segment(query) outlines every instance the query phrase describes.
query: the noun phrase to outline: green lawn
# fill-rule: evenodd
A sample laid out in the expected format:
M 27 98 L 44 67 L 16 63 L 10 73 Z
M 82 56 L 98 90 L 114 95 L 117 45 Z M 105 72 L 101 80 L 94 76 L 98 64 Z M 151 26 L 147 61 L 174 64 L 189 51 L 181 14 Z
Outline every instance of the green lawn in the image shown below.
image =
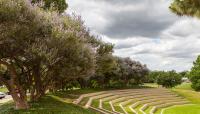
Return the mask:
M 97 113 L 87 109 L 84 109 L 71 103 L 67 100 L 63 100 L 62 98 L 55 96 L 49 95 L 45 97 L 44 97 L 37 102 L 33 103 L 31 103 L 31 108 L 28 110 L 14 110 L 13 107 L 13 103 L 11 102 L 5 104 L 0 106 L 0 114 L 99 114 Z
M 200 114 L 200 105 L 187 105 L 183 106 L 175 106 L 169 109 L 166 109 L 164 112 L 164 114 Z
M 190 101 L 191 101 L 192 104 L 194 104 L 194 105 L 190 105 L 178 106 L 174 106 L 169 108 L 165 110 L 163 114 L 200 114 L 200 93 L 195 91 L 191 88 L 191 83 L 182 83 L 182 84 L 171 89 L 172 91 L 181 96 L 182 96 Z M 144 85 L 144 86 L 153 87 L 158 87 L 158 85 L 153 83 L 147 83 L 145 84 Z M 157 113 L 155 114 L 160 114 L 161 112 L 161 110 L 159 110 L 155 112 Z M 147 109 L 146 111 L 145 109 L 146 113 L 148 109 L 148 112 L 150 108 Z
M 182 96 L 189 100 L 193 103 L 195 104 L 199 104 L 200 106 L 200 93 L 193 90 L 190 85 L 192 84 L 188 83 L 183 83 L 182 85 L 178 86 L 177 87 L 172 89 L 172 91 L 173 91 L 180 95 L 181 96 Z
M 0 92 L 8 92 L 7 88 L 3 87 L 4 88 L 0 88 Z
M 43 98 L 37 102 L 33 103 L 29 103 L 31 104 L 31 109 L 27 110 L 14 110 L 12 101 L 8 103 L 1 105 L 0 106 L 0 114 L 97 114 L 97 113 L 87 109 L 82 108 L 73 104 L 72 103 L 73 100 L 79 97 L 79 95 L 87 93 L 102 91 L 102 89 L 76 89 L 78 90 L 74 90 L 63 92 L 59 92 L 52 94 L 50 94 Z M 165 110 L 164 114 L 200 114 L 200 93 L 196 92 L 191 88 L 190 83 L 184 83 L 170 90 L 182 96 L 191 101 L 191 102 L 196 105 L 191 105 L 177 106 L 171 107 Z M 111 108 L 108 102 L 104 102 L 103 105 L 104 108 L 111 110 Z M 159 87 L 155 84 L 144 84 L 143 87 Z M 84 106 L 88 100 L 87 96 L 86 98 L 85 97 L 81 102 L 82 106 Z M 96 107 L 98 107 L 99 101 L 95 100 L 92 105 Z M 5 92 L 8 90 L 5 88 L 0 88 L 0 91 Z M 121 107 L 115 107 L 117 111 L 122 112 L 124 112 L 119 108 Z M 162 110 L 160 110 L 156 112 L 156 114 L 161 111 Z M 149 111 L 149 108 L 146 110 L 145 111 Z M 140 108 L 136 108 L 137 111 Z M 128 112 L 131 110 L 127 110 Z
M 190 101 L 191 101 L 192 104 L 195 104 L 193 105 L 188 105 L 180 106 L 176 106 L 169 108 L 164 111 L 164 114 L 200 114 L 200 93 L 195 91 L 191 88 L 191 84 L 189 83 L 184 83 L 172 89 L 172 91 L 176 92 L 178 95 L 179 93 L 179 95 L 184 97 Z
M 191 87 L 191 83 L 182 83 L 182 84 L 177 86 L 174 88 L 172 89 L 180 89 L 189 90 L 193 90 Z

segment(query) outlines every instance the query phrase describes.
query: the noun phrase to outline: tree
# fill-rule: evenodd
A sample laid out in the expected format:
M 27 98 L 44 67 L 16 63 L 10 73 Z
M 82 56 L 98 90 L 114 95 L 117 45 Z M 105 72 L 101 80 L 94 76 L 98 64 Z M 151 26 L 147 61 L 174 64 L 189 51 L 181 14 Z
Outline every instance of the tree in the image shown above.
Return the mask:
M 90 43 L 95 41 L 94 37 L 89 35 L 89 33 L 78 16 L 71 17 L 66 15 L 60 15 L 55 12 L 45 11 L 37 6 L 32 6 L 31 3 L 25 0 L 0 0 L 0 29 L 1 33 L 0 38 L 0 49 L 4 51 L 0 51 L 0 83 L 2 83 L 7 87 L 11 94 L 15 103 L 16 109 L 25 109 L 29 108 L 27 101 L 27 91 L 29 90 L 32 100 L 36 100 L 43 96 L 47 90 L 59 80 L 61 79 L 65 80 L 74 79 L 86 76 L 94 72 L 95 62 L 95 54 L 93 44 Z
M 162 71 L 150 71 L 149 75 L 147 76 L 145 82 L 152 83 L 156 83 L 157 81 L 158 76 L 162 74 L 164 72 Z
M 91 83 L 93 83 L 98 84 L 94 86 L 100 85 L 98 86 L 104 88 L 107 86 L 108 86 L 109 81 L 112 76 L 111 76 L 113 71 L 117 66 L 117 64 L 115 58 L 112 54 L 113 50 L 113 44 L 101 42 L 98 47 L 96 53 L 97 51 L 96 60 L 96 71 L 93 77 L 91 77 Z
M 144 81 L 144 80 L 148 74 L 149 71 L 145 64 L 144 65 L 137 61 L 132 60 L 129 58 L 122 58 L 113 56 L 109 55 L 111 56 L 100 56 L 100 60 L 96 59 L 98 60 L 97 67 L 98 68 L 95 73 L 95 75 L 91 77 L 89 81 L 91 86 L 91 87 L 98 88 L 118 88 L 125 87 L 142 84 Z
M 130 84 L 138 85 L 143 83 L 144 81 L 144 80 L 148 74 L 149 72 L 148 67 L 147 69 L 146 65 L 142 65 L 140 62 L 132 60 L 129 58 L 119 58 L 118 65 L 119 63 L 119 73 L 121 76 L 121 80 L 123 80 L 124 84 L 127 85 L 132 85 Z
M 56 10 L 60 13 L 62 13 L 67 9 L 68 5 L 66 2 L 66 0 L 32 0 L 30 1 L 34 4 L 42 2 L 44 2 L 44 4 L 43 8 L 46 9 L 54 8 Z
M 190 16 L 200 18 L 200 1 L 198 0 L 174 0 L 170 7 L 171 11 L 176 14 L 180 16 L 187 15 L 185 16 Z
M 190 72 L 189 75 L 190 79 L 192 83 L 192 88 L 196 90 L 197 91 L 199 91 L 200 89 L 200 56 L 198 56 L 196 61 L 193 63 L 193 67 L 192 67 Z
M 189 79 L 189 71 L 183 71 L 178 73 L 181 75 L 182 79 L 185 78 L 185 79 Z
M 180 84 L 181 84 L 182 80 L 181 82 L 181 78 L 180 74 L 179 74 L 172 70 L 173 71 L 164 72 L 164 71 L 161 73 L 159 75 L 157 79 L 157 84 L 164 86 L 162 87 L 170 88 L 174 87 Z

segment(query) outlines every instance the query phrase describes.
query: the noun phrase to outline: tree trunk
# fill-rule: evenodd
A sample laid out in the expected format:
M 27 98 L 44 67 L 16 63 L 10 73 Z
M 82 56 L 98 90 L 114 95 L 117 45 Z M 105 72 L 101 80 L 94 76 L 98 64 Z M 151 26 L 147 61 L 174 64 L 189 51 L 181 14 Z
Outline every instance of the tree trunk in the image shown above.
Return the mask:
M 10 78 L 9 80 L 5 79 L 4 79 L 2 75 L 0 75 L 0 80 L 4 83 L 11 94 L 12 97 L 15 103 L 15 108 L 18 109 L 28 109 L 29 107 L 26 97 L 26 93 L 25 91 L 20 85 L 16 70 L 13 65 L 3 61 L 0 61 L 0 64 L 2 64 L 6 66 L 7 66 L 8 69 L 10 74 Z
M 11 94 L 12 97 L 15 103 L 15 109 L 28 109 L 29 107 L 27 100 L 24 96 L 26 96 L 19 93 L 18 93 L 14 90 L 9 90 L 12 91 Z

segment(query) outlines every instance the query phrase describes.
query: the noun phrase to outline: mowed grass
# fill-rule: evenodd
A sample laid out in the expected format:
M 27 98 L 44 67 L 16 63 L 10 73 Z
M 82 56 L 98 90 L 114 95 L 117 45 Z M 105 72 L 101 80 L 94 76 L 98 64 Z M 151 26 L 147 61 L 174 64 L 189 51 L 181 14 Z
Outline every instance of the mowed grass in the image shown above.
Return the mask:
M 164 111 L 164 114 L 200 114 L 200 105 L 186 105 L 184 106 L 175 106 L 171 108 Z
M 189 90 L 193 90 L 191 87 L 191 83 L 182 83 L 182 84 L 175 87 L 174 89 L 180 89 Z
M 94 101 L 93 99 L 91 106 L 96 107 L 94 108 L 99 108 L 99 102 L 100 104 L 99 99 L 95 99 Z
M 184 83 L 172 89 L 172 91 L 176 93 L 181 96 L 182 96 L 190 101 L 192 101 L 190 102 L 194 105 L 186 105 L 178 106 L 174 106 L 165 110 L 163 114 L 200 114 L 200 93 L 195 91 L 191 88 L 191 84 L 189 83 Z
M 7 88 L 3 87 L 1 87 L 0 90 L 0 92 L 8 92 Z
M 200 93 L 195 91 L 191 88 L 191 84 L 189 83 L 183 83 L 182 85 L 178 86 L 177 87 L 172 89 L 172 91 L 173 91 L 179 95 L 184 97 L 185 98 L 189 100 L 193 103 L 196 104 L 200 104 Z
M 0 106 L 0 114 L 99 114 L 88 109 L 84 109 L 69 102 L 68 100 L 66 101 L 62 99 L 61 98 L 56 96 L 49 95 L 44 97 L 37 102 L 31 103 L 31 108 L 28 110 L 14 110 L 13 106 L 13 102 L 11 102 L 4 104 Z
M 109 102 L 103 102 L 103 108 L 107 110 L 112 111 L 112 110 L 111 106 Z

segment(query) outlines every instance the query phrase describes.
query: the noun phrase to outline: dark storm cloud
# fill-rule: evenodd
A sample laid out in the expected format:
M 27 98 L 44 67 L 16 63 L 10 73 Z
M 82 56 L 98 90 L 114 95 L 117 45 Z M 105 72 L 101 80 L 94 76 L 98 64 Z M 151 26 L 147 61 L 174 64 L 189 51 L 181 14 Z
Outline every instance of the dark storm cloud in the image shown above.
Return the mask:
M 148 15 L 143 12 L 137 12 L 137 14 L 130 11 L 129 12 L 125 12 L 118 14 L 113 15 L 112 18 L 111 25 L 104 29 L 103 33 L 113 38 L 124 38 L 136 36 L 140 36 L 153 38 L 157 38 L 161 31 L 162 30 L 166 29 L 171 23 L 172 22 L 167 22 L 157 19 L 152 18 L 154 17 L 148 17 Z
M 155 0 L 122 0 L 108 0 L 104 2 L 106 2 L 110 4 L 113 4 L 113 8 L 116 8 L 116 11 L 110 12 L 107 13 L 106 17 L 110 24 L 102 31 L 102 33 L 112 38 L 124 38 L 136 36 L 140 36 L 152 38 L 158 38 L 161 31 L 167 28 L 177 19 L 176 16 L 171 16 L 172 14 L 170 13 L 167 4 L 169 3 Z M 165 4 L 165 7 L 162 7 L 162 4 Z

